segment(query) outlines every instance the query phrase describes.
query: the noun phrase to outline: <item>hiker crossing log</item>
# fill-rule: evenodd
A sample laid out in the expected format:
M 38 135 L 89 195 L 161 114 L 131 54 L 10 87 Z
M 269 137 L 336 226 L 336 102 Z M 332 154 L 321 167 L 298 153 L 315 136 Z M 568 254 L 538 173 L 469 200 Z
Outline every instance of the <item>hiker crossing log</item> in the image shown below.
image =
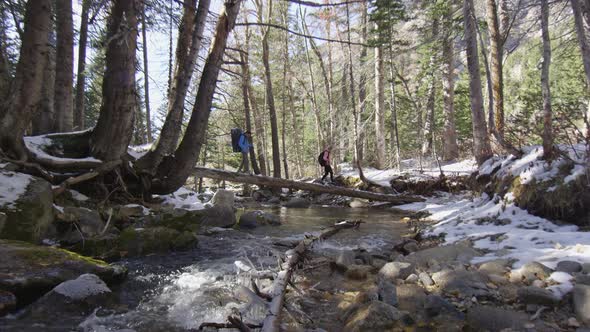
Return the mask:
M 404 204 L 424 201 L 424 199 L 415 196 L 403 195 L 391 195 L 376 193 L 336 186 L 326 185 L 304 182 L 283 179 L 257 175 L 252 175 L 222 170 L 199 167 L 194 167 L 194 176 L 199 177 L 208 178 L 239 183 L 252 184 L 260 186 L 271 187 L 286 188 L 339 195 L 344 196 L 360 198 L 397 204 Z

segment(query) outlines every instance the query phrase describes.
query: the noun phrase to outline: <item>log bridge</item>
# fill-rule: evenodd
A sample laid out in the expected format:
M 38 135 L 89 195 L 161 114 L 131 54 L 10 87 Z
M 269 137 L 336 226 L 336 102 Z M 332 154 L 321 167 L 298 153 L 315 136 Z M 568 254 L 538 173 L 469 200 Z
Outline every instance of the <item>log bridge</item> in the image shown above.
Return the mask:
M 405 204 L 424 201 L 424 199 L 419 197 L 408 195 L 390 195 L 336 186 L 296 181 L 258 175 L 251 175 L 243 173 L 232 172 L 223 170 L 200 167 L 195 167 L 193 173 L 196 177 L 230 181 L 232 182 L 257 185 L 261 187 L 266 187 L 285 188 L 332 194 L 337 195 L 360 198 L 376 201 L 387 202 L 400 205 Z

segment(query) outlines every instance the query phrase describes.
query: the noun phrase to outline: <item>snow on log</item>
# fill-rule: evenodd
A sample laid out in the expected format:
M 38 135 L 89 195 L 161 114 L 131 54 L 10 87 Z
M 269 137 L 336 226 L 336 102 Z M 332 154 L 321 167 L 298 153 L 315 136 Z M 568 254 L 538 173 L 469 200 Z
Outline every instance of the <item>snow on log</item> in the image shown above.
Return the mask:
M 310 191 L 314 192 L 334 194 L 344 196 L 362 198 L 377 201 L 389 202 L 396 204 L 404 204 L 424 201 L 424 199 L 415 196 L 403 195 L 389 195 L 353 189 L 336 186 L 326 185 L 289 180 L 258 175 L 252 175 L 222 170 L 199 167 L 194 167 L 194 176 L 240 183 L 252 184 L 260 186 L 286 188 Z

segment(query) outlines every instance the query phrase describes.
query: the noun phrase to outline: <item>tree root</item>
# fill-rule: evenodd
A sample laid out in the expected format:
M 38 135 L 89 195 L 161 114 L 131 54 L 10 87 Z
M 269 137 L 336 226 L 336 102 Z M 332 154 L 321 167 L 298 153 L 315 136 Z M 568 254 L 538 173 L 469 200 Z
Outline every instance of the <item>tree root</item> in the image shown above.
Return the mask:
M 118 160 L 105 163 L 96 168 L 96 169 L 84 174 L 73 177 L 71 177 L 64 181 L 58 186 L 53 189 L 54 196 L 57 196 L 61 194 L 69 187 L 76 184 L 90 180 L 98 176 L 106 173 L 114 169 L 121 164 L 122 160 Z

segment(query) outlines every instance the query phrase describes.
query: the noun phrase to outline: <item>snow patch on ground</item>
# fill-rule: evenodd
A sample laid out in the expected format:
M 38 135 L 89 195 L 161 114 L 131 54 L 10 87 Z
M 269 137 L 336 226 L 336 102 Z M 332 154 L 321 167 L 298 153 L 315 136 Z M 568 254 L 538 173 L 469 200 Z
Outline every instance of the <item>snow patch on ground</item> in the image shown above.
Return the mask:
M 73 199 L 77 201 L 85 201 L 89 200 L 89 197 L 75 190 L 70 189 L 69 191 L 72 196 L 72 200 Z
M 179 208 L 187 210 L 200 210 L 205 208 L 203 204 L 199 199 L 197 193 L 184 187 L 182 187 L 173 193 L 168 195 L 163 195 L 157 196 L 163 199 L 163 204 L 171 206 L 175 208 Z
M 81 300 L 94 295 L 98 295 L 104 293 L 110 293 L 111 291 L 103 281 L 97 276 L 93 274 L 84 274 L 75 279 L 66 281 L 60 284 L 53 289 L 56 293 L 63 295 L 74 300 Z
M 27 187 L 33 178 L 32 176 L 21 173 L 13 172 L 0 172 L 0 207 L 6 207 L 11 209 L 16 208 L 15 201 L 26 192 Z
M 451 163 L 441 163 L 440 170 L 436 162 L 430 161 L 423 161 L 423 167 L 419 169 L 419 162 L 415 159 L 402 160 L 402 170 L 393 169 L 379 170 L 374 168 L 368 167 L 363 168 L 363 172 L 366 178 L 371 181 L 383 186 L 390 186 L 390 181 L 395 178 L 404 174 L 409 174 L 413 179 L 438 177 L 441 169 L 447 175 L 468 175 L 477 170 L 477 163 L 473 158 Z M 358 170 L 353 168 L 350 164 L 340 164 L 341 174 L 345 176 L 359 177 Z

